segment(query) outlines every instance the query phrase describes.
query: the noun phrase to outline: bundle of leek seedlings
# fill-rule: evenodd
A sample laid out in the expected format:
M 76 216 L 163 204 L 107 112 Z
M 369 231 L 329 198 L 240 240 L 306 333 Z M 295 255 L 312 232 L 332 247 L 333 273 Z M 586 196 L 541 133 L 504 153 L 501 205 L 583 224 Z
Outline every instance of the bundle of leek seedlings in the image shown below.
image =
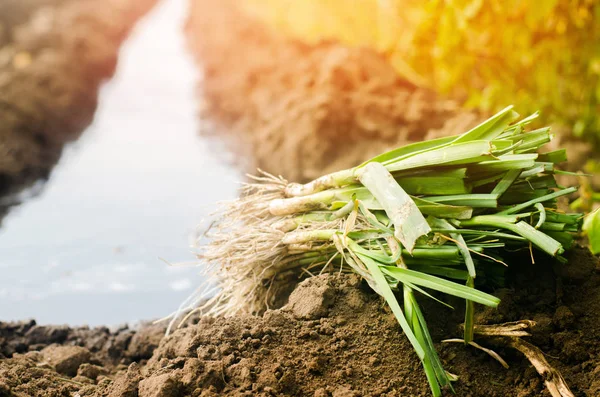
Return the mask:
M 241 197 L 225 206 L 198 246 L 212 288 L 202 289 L 182 305 L 181 310 L 193 310 L 218 315 L 262 312 L 279 290 L 305 276 L 325 271 L 352 271 L 362 276 L 386 301 L 422 362 L 434 396 L 439 396 L 455 377 L 444 370 L 427 327 L 425 318 L 415 298 L 417 293 L 436 299 L 428 289 L 466 299 L 464 341 L 472 342 L 474 303 L 496 307 L 500 299 L 475 289 L 476 277 L 499 264 L 507 251 L 541 251 L 564 262 L 563 251 L 569 248 L 581 226 L 582 214 L 565 214 L 557 209 L 557 198 L 575 192 L 576 188 L 561 188 L 555 182 L 555 165 L 566 160 L 565 150 L 537 154 L 538 150 L 552 139 L 548 127 L 526 132 L 525 128 L 538 114 L 516 121 L 520 116 L 509 107 L 464 134 L 410 144 L 380 155 L 354 168 L 327 175 L 305 185 L 287 183 L 284 179 L 264 174 L 245 186 Z M 403 294 L 403 307 L 395 293 Z

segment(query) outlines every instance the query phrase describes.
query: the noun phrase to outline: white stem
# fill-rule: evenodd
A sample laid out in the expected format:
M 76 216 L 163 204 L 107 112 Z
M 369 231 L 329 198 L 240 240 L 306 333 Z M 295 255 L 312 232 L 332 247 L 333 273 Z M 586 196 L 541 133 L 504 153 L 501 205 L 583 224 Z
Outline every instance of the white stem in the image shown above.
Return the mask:
M 312 242 L 321 241 L 329 241 L 336 232 L 335 230 L 312 230 L 310 231 L 303 231 L 288 233 L 282 238 L 282 243 L 286 245 L 292 245 L 304 244 Z
M 285 197 L 296 197 L 305 196 L 332 188 L 340 187 L 354 182 L 356 179 L 353 174 L 355 170 L 349 169 L 322 176 L 306 184 L 290 183 L 284 190 Z

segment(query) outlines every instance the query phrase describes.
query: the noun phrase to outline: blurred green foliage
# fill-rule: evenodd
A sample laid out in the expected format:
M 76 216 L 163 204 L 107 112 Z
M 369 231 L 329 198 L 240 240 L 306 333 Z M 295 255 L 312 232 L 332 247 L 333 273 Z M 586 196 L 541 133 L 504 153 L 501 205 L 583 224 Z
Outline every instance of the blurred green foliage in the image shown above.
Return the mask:
M 586 215 L 585 221 L 583 225 L 583 230 L 588 236 L 589 241 L 590 245 L 590 249 L 593 254 L 600 254 L 600 208 Z
M 347 44 L 373 47 L 385 54 L 401 75 L 421 86 L 427 86 L 463 101 L 466 106 L 492 113 L 512 103 L 525 114 L 541 109 L 543 123 L 557 123 L 571 128 L 576 136 L 585 135 L 600 144 L 600 0 L 540 0 L 534 1 L 512 0 L 433 0 L 429 1 L 399 0 L 244 0 L 245 7 L 278 29 L 308 42 L 324 39 L 336 39 Z
M 436 0 L 423 3 L 427 14 L 416 27 L 412 47 L 408 53 L 408 61 L 419 74 L 424 76 L 438 89 L 465 99 L 465 105 L 492 112 L 508 103 L 513 103 L 526 114 L 541 108 L 545 122 L 556 122 L 572 127 L 575 135 L 591 134 L 596 141 L 600 140 L 600 1 L 586 0 L 582 1 L 554 0 L 527 1 L 513 0 L 492 1 L 474 0 Z

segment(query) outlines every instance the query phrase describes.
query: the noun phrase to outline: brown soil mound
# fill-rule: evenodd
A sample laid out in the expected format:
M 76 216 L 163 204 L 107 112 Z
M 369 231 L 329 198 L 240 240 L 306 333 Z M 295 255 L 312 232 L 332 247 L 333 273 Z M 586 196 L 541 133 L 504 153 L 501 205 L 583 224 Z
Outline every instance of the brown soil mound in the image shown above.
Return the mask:
M 17 191 L 33 181 L 47 176 L 51 168 L 58 160 L 64 143 L 77 137 L 92 120 L 100 83 L 114 72 L 119 47 L 136 20 L 148 10 L 157 0 L 25 0 L 1 0 L 0 5 L 0 121 L 0 197 Z M 9 203 L 1 203 L 0 208 L 0 219 L 6 208 Z
M 71 396 L 138 396 L 142 397 L 205 396 L 429 396 L 429 390 L 419 362 L 387 307 L 366 285 L 353 275 L 325 275 L 302 281 L 282 309 L 268 311 L 261 317 L 203 318 L 163 339 L 155 350 L 164 328 L 155 326 L 136 332 L 126 329 L 111 332 L 106 329 L 70 329 L 63 327 L 39 327 L 32 324 L 0 324 L 0 352 L 8 358 L 0 359 L 0 396 Z M 505 288 L 495 292 L 503 299 L 499 310 L 480 310 L 478 323 L 494 323 L 532 318 L 537 324 L 528 340 L 546 352 L 548 361 L 561 371 L 576 396 L 598 396 L 600 388 L 600 263 L 583 248 L 577 248 L 570 255 L 568 265 L 554 265 L 540 258 L 531 266 L 523 256 L 511 258 Z M 459 345 L 438 344 L 446 369 L 461 377 L 455 384 L 457 396 L 547 396 L 542 379 L 520 353 L 498 345 L 491 345 L 512 366 L 507 370 L 481 351 Z M 450 301 L 457 309 L 453 311 L 423 297 L 421 302 L 435 341 L 460 335 L 461 301 Z
M 310 45 L 282 36 L 241 10 L 238 3 L 231 1 L 192 0 L 187 32 L 192 50 L 204 72 L 204 78 L 200 85 L 202 99 L 201 114 L 206 126 L 202 131 L 205 135 L 218 135 L 229 144 L 229 149 L 238 155 L 235 159 L 252 174 L 259 168 L 296 182 L 306 182 L 326 173 L 350 167 L 384 151 L 404 144 L 434 137 L 461 133 L 485 117 L 460 109 L 457 103 L 441 97 L 401 79 L 383 56 L 370 49 L 348 47 L 335 42 L 323 42 L 317 45 Z M 574 137 L 565 127 L 556 129 L 557 137 L 552 144 L 553 149 L 567 148 L 570 160 L 567 166 L 570 171 L 582 171 L 589 159 L 600 160 L 599 153 L 588 143 Z M 577 184 L 577 178 L 564 176 L 561 181 L 566 184 Z M 600 189 L 600 176 L 593 178 L 593 185 Z
M 258 167 L 294 181 L 307 181 L 325 173 L 353 166 L 387 149 L 412 141 L 427 139 L 435 135 L 459 133 L 475 122 L 475 115 L 459 111 L 455 103 L 438 98 L 431 92 L 418 88 L 398 78 L 394 70 L 381 55 L 369 49 L 344 47 L 333 42 L 310 46 L 277 35 L 238 9 L 232 1 L 193 0 L 187 29 L 192 49 L 205 73 L 200 88 L 203 99 L 202 116 L 210 126 L 205 133 L 225 135 L 231 147 L 245 162 L 244 166 L 252 172 Z

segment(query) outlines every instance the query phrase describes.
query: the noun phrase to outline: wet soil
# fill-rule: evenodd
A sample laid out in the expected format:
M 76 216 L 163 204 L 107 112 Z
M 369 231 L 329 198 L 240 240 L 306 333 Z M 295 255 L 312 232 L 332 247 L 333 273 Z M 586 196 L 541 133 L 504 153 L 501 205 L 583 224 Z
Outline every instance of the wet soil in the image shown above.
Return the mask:
M 100 83 L 114 73 L 119 47 L 137 19 L 151 8 L 156 0 L 129 1 L 109 0 L 3 0 L 0 4 L 0 121 L 0 198 L 0 219 L 9 206 L 13 204 L 9 196 L 35 181 L 47 177 L 53 165 L 58 161 L 64 144 L 78 137 L 93 119 Z
M 135 331 L 125 328 L 117 330 L 37 326 L 33 323 L 0 323 L 0 396 L 160 396 L 164 397 L 179 396 L 429 396 L 429 390 L 418 359 L 385 304 L 357 276 L 334 274 L 310 278 L 300 283 L 282 309 L 270 310 L 260 317 L 204 318 L 195 320 L 163 339 L 164 326 L 156 325 Z M 567 264 L 559 265 L 540 257 L 533 266 L 525 256 L 510 258 L 505 287 L 493 292 L 503 299 L 498 310 L 479 309 L 477 320 L 481 325 L 532 318 L 537 324 L 528 340 L 543 350 L 549 363 L 561 371 L 576 396 L 598 396 L 600 389 L 600 262 L 583 247 L 572 250 Z M 486 340 L 478 340 L 482 344 L 494 348 L 511 366 L 507 369 L 481 351 L 455 344 L 437 344 L 446 369 L 461 377 L 455 384 L 457 396 L 547 396 L 542 379 L 520 353 Z M 461 301 L 449 302 L 457 307 L 454 311 L 423 297 L 421 302 L 435 341 L 460 336 Z

